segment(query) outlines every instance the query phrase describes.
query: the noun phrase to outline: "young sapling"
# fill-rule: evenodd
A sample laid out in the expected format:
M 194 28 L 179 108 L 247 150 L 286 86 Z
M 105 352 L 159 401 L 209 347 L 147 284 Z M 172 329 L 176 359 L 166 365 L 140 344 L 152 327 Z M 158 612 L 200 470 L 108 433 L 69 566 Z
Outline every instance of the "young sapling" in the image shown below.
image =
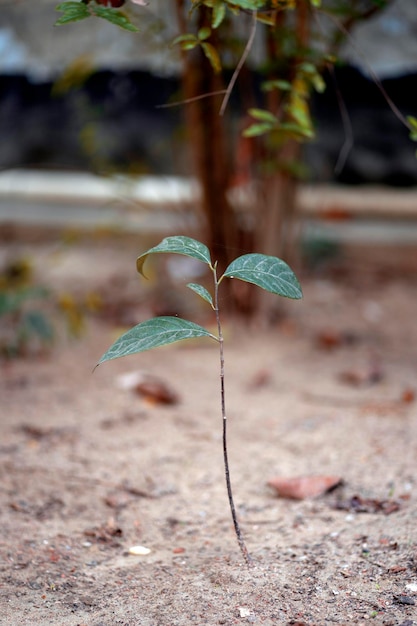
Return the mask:
M 202 243 L 187 236 L 173 236 L 163 239 L 161 243 L 139 256 L 137 260 L 137 270 L 144 277 L 144 264 L 150 254 L 169 253 L 188 256 L 207 264 L 213 276 L 213 295 L 201 284 L 189 283 L 187 286 L 211 306 L 215 314 L 217 326 L 217 334 L 213 334 L 203 327 L 190 321 L 174 316 L 165 316 L 152 318 L 137 325 L 119 337 L 100 359 L 98 365 L 109 360 L 142 352 L 178 341 L 207 336 L 219 344 L 220 370 L 220 396 L 223 431 L 222 439 L 225 477 L 229 504 L 237 540 L 245 562 L 249 565 L 251 560 L 240 529 L 235 508 L 230 478 L 227 441 L 227 423 L 225 393 L 224 344 L 219 305 L 219 287 L 224 279 L 237 279 L 254 284 L 271 293 L 293 299 L 300 299 L 302 295 L 301 287 L 295 275 L 286 263 L 279 258 L 256 253 L 243 255 L 234 260 L 219 278 L 217 268 L 217 262 L 212 263 L 209 249 Z

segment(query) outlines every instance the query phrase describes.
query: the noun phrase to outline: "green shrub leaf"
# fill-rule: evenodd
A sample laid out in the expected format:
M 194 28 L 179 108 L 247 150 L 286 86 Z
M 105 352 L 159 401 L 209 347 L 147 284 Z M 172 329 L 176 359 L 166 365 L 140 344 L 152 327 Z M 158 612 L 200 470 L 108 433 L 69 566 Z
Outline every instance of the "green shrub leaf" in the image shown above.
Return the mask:
M 161 243 L 139 256 L 136 263 L 137 270 L 144 278 L 143 268 L 145 261 L 150 254 L 161 253 L 172 253 L 185 255 L 201 261 L 207 264 L 211 267 L 211 260 L 210 253 L 207 246 L 196 240 L 185 236 L 171 236 L 163 239 Z
M 206 336 L 215 339 L 217 342 L 217 337 L 204 328 L 190 321 L 177 317 L 163 316 L 165 317 L 157 317 L 143 322 L 134 327 L 119 337 L 100 359 L 98 365 L 106 361 L 143 352 L 158 347 L 166 345 L 183 340 Z
M 198 34 L 198 39 L 201 41 L 203 41 L 209 38 L 211 34 L 211 28 L 206 26 L 199 29 Z
M 30 335 L 36 335 L 45 342 L 52 341 L 53 337 L 53 329 L 50 323 L 43 313 L 38 311 L 33 310 L 27 312 L 24 316 L 22 321 L 25 331 Z
M 276 127 L 269 122 L 263 122 L 261 123 L 254 124 L 243 130 L 242 135 L 245 137 L 252 137 L 259 136 L 266 133 L 270 132 Z
M 139 30 L 129 19 L 126 14 L 121 11 L 116 10 L 112 8 L 108 8 L 103 6 L 95 6 L 93 10 L 96 16 L 106 20 L 111 23 L 116 25 L 125 30 L 133 32 L 138 32 Z
M 416 118 L 412 116 L 407 116 L 407 120 L 410 125 L 411 128 L 415 131 L 417 131 L 417 118 Z
M 213 300 L 211 295 L 205 287 L 199 284 L 194 283 L 190 283 L 186 285 L 188 286 L 187 287 L 196 293 L 213 307 L 214 307 Z
M 292 87 L 291 82 L 284 80 L 277 79 L 275 80 L 269 80 L 262 83 L 261 86 L 262 91 L 268 92 L 273 90 L 278 89 L 282 91 L 291 91 Z
M 220 0 L 216 0 L 213 6 L 212 25 L 213 29 L 217 29 L 223 21 L 225 17 L 226 13 L 226 8 L 224 3 Z
M 266 4 L 266 0 L 227 0 L 227 3 L 233 6 L 235 6 L 239 7 L 243 9 L 252 10 L 256 10 L 260 8 Z
M 206 57 L 209 61 L 213 69 L 218 74 L 222 69 L 220 57 L 215 47 L 211 44 L 207 42 L 201 42 L 201 46 Z
M 172 46 L 179 45 L 184 50 L 189 50 L 195 48 L 199 43 L 198 38 L 194 34 L 188 33 L 181 35 L 177 36 L 172 42 Z
M 254 118 L 258 120 L 268 122 L 272 124 L 276 124 L 277 123 L 277 119 L 275 115 L 269 111 L 267 110 L 255 108 L 250 108 L 248 112 Z
M 302 291 L 299 283 L 295 275 L 287 264 L 279 258 L 260 254 L 248 254 L 237 258 L 228 266 L 222 277 L 237 278 L 246 282 L 252 283 L 272 293 L 294 299 L 300 299 L 302 296 Z
M 57 26 L 63 25 L 68 23 L 82 20 L 89 17 L 91 15 L 89 11 L 87 6 L 83 3 L 77 2 L 63 2 L 56 7 L 56 11 L 64 13 L 55 23 L 56 27 Z

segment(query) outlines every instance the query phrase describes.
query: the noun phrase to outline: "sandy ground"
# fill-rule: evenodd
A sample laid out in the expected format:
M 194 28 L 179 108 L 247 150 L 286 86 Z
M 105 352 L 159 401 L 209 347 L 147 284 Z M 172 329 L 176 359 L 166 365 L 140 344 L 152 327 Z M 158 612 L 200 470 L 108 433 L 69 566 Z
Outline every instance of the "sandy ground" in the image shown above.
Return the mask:
M 114 322 L 148 313 L 133 270 L 137 250 L 104 242 L 91 246 L 83 244 L 58 251 L 38 246 L 35 256 L 41 279 L 61 290 L 103 290 L 114 321 L 90 317 L 82 340 L 60 339 L 50 355 L 7 361 L 1 365 L 0 516 L 0 623 L 9 626 L 93 626 L 286 625 L 365 624 L 410 626 L 417 623 L 417 398 L 416 368 L 417 364 L 417 264 L 409 252 L 392 269 L 392 253 L 348 258 L 339 267 L 301 277 L 305 296 L 303 302 L 282 302 L 276 324 L 267 334 L 226 321 L 226 375 L 231 475 L 240 524 L 254 564 L 249 569 L 243 562 L 232 527 L 223 475 L 217 344 L 187 342 L 107 364 L 90 371 L 115 337 Z M 339 476 L 344 484 L 329 493 L 301 500 L 284 499 L 266 484 L 272 477 Z M 178 404 L 162 405 L 120 387 L 119 375 L 138 371 L 156 377 L 178 393 Z M 148 555 L 134 556 L 128 550 L 137 544 L 151 549 Z M 181 290 L 183 300 L 196 297 Z

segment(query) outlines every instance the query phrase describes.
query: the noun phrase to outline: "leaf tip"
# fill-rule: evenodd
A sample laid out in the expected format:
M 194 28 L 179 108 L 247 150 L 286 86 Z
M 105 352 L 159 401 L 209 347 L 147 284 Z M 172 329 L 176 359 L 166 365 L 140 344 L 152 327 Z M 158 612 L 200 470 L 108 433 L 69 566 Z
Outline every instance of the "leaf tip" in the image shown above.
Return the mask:
M 147 280 L 149 280 L 148 279 L 143 270 L 144 264 L 148 255 L 145 254 L 138 257 L 136 261 L 136 267 L 137 271 L 141 276 Z

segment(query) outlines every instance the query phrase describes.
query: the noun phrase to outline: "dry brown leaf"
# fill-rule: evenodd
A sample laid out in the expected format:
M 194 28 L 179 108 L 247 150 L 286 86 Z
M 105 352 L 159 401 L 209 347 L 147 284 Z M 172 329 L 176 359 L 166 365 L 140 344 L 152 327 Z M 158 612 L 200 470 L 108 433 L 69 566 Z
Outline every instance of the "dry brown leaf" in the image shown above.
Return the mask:
M 166 382 L 159 378 L 145 372 L 135 371 L 123 374 L 117 377 L 116 384 L 119 388 L 132 391 L 137 394 L 142 396 L 148 404 L 163 404 L 170 405 L 179 403 L 179 396 Z
M 338 476 L 305 476 L 289 478 L 279 477 L 274 477 L 268 481 L 268 485 L 276 489 L 279 497 L 300 500 L 319 496 L 333 489 L 342 483 L 342 478 Z
M 383 500 L 368 498 L 363 498 L 359 495 L 355 495 L 350 498 L 336 503 L 335 508 L 338 509 L 350 511 L 358 513 L 382 513 L 386 515 L 399 511 L 401 507 L 401 501 L 390 499 Z
M 179 395 L 164 382 L 157 378 L 151 377 L 147 377 L 146 379 L 138 383 L 134 389 L 134 391 L 143 397 L 147 401 L 152 404 L 164 404 L 169 405 L 178 404 L 179 400 Z
M 317 347 L 323 350 L 332 350 L 339 347 L 343 344 L 343 340 L 342 336 L 339 332 L 331 330 L 326 330 L 319 332 L 316 336 L 316 343 Z

